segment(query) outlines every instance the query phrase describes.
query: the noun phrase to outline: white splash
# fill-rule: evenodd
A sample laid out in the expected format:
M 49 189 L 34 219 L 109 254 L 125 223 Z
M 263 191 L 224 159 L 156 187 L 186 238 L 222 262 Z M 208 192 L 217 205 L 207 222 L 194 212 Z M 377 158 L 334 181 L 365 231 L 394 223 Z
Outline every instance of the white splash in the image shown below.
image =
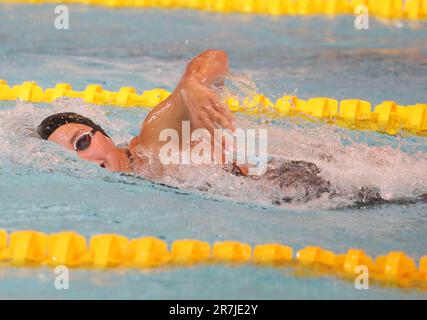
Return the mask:
M 324 124 L 305 122 L 293 119 L 286 119 L 260 122 L 255 119 L 240 115 L 237 122 L 240 128 L 268 128 L 269 155 L 277 159 L 304 161 L 316 164 L 320 168 L 322 177 L 330 182 L 333 189 L 342 191 L 340 196 L 331 197 L 326 195 L 305 204 L 280 204 L 283 206 L 295 208 L 329 208 L 352 205 L 355 201 L 354 195 L 363 187 L 367 186 L 379 190 L 382 197 L 387 200 L 414 199 L 427 193 L 427 140 L 423 138 L 401 139 L 369 133 L 358 136 L 348 131 Z M 97 166 L 78 159 L 76 155 L 53 144 L 39 139 L 36 130 L 38 124 L 46 117 L 53 113 L 68 111 L 79 113 L 89 117 L 106 129 L 117 144 L 128 142 L 133 137 L 130 133 L 141 125 L 136 123 L 131 123 L 119 118 L 116 113 L 113 117 L 108 116 L 104 108 L 87 105 L 78 100 L 60 99 L 50 107 L 36 108 L 30 103 L 17 102 L 15 107 L 6 109 L 0 107 L 0 143 L 2 150 L 0 157 L 0 168 L 9 166 L 19 171 L 32 170 L 59 172 L 80 176 L 96 178 L 111 175 Z M 236 176 L 216 166 L 182 166 L 173 174 L 164 176 L 159 182 L 181 188 L 202 191 L 216 196 L 229 198 L 239 201 L 270 205 L 277 199 L 283 196 L 281 188 L 265 179 L 255 180 Z M 375 146 L 370 146 L 363 141 L 367 134 Z

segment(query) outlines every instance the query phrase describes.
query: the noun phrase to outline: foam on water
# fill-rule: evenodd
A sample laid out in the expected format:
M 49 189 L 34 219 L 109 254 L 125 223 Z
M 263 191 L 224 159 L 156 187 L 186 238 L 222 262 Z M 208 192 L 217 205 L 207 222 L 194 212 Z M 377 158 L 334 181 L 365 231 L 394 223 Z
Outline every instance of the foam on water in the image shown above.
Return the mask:
M 325 124 L 294 119 L 259 119 L 238 115 L 238 128 L 264 128 L 268 130 L 268 155 L 274 158 L 286 160 L 304 161 L 316 164 L 320 168 L 322 177 L 331 182 L 332 189 L 340 191 L 338 196 L 332 198 L 326 195 L 307 203 L 280 204 L 284 206 L 300 209 L 321 208 L 332 208 L 353 205 L 357 200 L 355 196 L 362 187 L 369 187 L 379 191 L 382 198 L 390 201 L 407 200 L 414 200 L 427 193 L 427 152 L 425 138 L 398 138 L 372 133 L 356 134 Z M 44 118 L 53 113 L 68 111 L 76 112 L 89 117 L 106 129 L 117 144 L 129 142 L 136 125 L 121 118 L 109 116 L 105 108 L 87 105 L 78 100 L 62 98 L 49 107 L 37 108 L 30 103 L 17 102 L 14 108 L 0 110 L 0 143 L 2 150 L 0 157 L 0 167 L 4 171 L 20 174 L 26 170 L 57 172 L 83 177 L 120 181 L 133 178 L 110 173 L 88 162 L 82 161 L 74 154 L 56 145 L 39 139 L 36 132 L 36 127 Z M 157 181 L 172 186 L 199 192 L 207 192 L 217 197 L 224 197 L 239 201 L 270 205 L 277 199 L 283 198 L 283 192 L 278 185 L 266 179 L 254 180 L 243 177 L 237 177 L 217 166 L 182 166 L 172 175 L 168 175 Z M 247 84 L 245 94 L 253 93 L 251 86 Z
M 358 200 L 356 196 L 362 187 L 369 187 L 380 192 L 382 198 L 389 201 L 405 201 L 415 199 L 427 193 L 427 153 L 419 152 L 412 154 L 405 152 L 400 149 L 386 145 L 378 145 L 374 146 L 361 142 L 356 142 L 346 145 L 342 142 L 348 134 L 321 124 L 313 128 L 306 125 L 285 128 L 263 124 L 257 124 L 252 120 L 239 117 L 238 125 L 245 128 L 264 127 L 269 131 L 269 156 L 286 160 L 304 161 L 314 163 L 320 168 L 322 177 L 331 182 L 333 190 L 340 190 L 341 196 L 331 199 L 327 196 L 304 204 L 282 205 L 297 208 L 327 208 L 353 205 Z M 284 195 L 279 187 L 263 179 L 256 181 L 241 177 L 236 177 L 216 167 L 183 167 L 179 173 L 179 178 L 168 177 L 167 183 L 186 188 L 197 188 L 243 201 L 251 201 L 265 203 L 272 203 L 273 199 L 279 198 Z M 283 120 L 288 122 L 292 120 Z

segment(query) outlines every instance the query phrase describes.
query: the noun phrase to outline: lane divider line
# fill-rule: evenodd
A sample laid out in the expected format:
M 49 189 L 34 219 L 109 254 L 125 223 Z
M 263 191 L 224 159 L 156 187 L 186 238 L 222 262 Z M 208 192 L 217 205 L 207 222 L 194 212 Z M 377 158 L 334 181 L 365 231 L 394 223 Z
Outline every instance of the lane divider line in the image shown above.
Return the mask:
M 273 103 L 268 97 L 260 94 L 244 98 L 230 97 L 225 100 L 231 111 L 252 115 L 265 115 L 272 118 L 299 117 L 309 120 L 318 119 L 343 128 L 354 130 L 369 130 L 392 135 L 396 135 L 403 132 L 421 136 L 427 136 L 427 103 L 418 103 L 413 105 L 403 106 L 394 101 L 384 101 L 373 108 L 368 101 L 356 99 L 347 99 L 339 101 L 326 97 L 317 97 L 306 100 L 300 99 L 296 96 L 284 96 Z M 90 84 L 82 91 L 75 91 L 69 83 L 58 83 L 52 88 L 43 89 L 33 81 L 26 81 L 19 85 L 9 86 L 6 80 L 0 80 L 0 101 L 14 101 L 19 100 L 37 103 L 50 103 L 61 97 L 68 97 L 81 99 L 87 103 L 98 105 L 106 105 L 118 107 L 143 107 L 152 108 L 167 98 L 171 94 L 167 90 L 159 88 L 147 90 L 138 95 L 134 87 L 122 87 L 116 92 L 103 89 L 101 85 L 95 84 Z
M 164 241 L 155 237 L 145 237 L 132 239 L 116 234 L 100 234 L 92 236 L 88 243 L 85 237 L 74 231 L 67 231 L 51 234 L 35 231 L 15 231 L 9 234 L 4 230 L 0 230 L 0 267 L 30 267 L 43 266 L 54 267 L 60 265 L 76 268 L 130 268 L 143 269 L 177 267 L 187 267 L 204 264 L 222 264 L 234 266 L 253 264 L 260 267 L 293 268 L 299 270 L 312 271 L 323 276 L 331 276 L 354 281 L 359 274 L 358 267 L 363 266 L 369 271 L 368 279 L 383 285 L 410 288 L 427 289 L 427 256 L 420 257 L 418 267 L 413 259 L 402 252 L 394 251 L 374 259 L 366 254 L 364 250 L 351 248 L 345 254 L 338 254 L 317 246 L 308 246 L 294 253 L 294 249 L 289 246 L 277 243 L 262 244 L 254 246 L 249 244 L 235 241 L 224 241 L 212 243 L 191 239 L 176 240 L 170 246 Z
M 74 3 L 88 5 L 106 6 L 112 8 L 134 7 L 141 8 L 184 9 L 198 10 L 226 14 L 232 13 L 255 14 L 263 14 L 277 16 L 281 15 L 300 16 L 325 15 L 330 16 L 355 14 L 357 7 L 362 5 L 369 9 L 369 15 L 381 18 L 394 19 L 403 19 L 418 20 L 427 18 L 427 0 L 267 0 L 159 0 L 52 0 L 0 0 L 4 3 L 20 3 L 31 4 L 54 3 Z

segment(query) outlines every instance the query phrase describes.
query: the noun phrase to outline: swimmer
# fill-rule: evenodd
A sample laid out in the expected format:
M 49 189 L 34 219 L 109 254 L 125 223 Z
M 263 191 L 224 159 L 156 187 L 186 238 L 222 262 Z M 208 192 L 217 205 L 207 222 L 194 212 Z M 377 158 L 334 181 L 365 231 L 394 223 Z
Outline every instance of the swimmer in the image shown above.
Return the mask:
M 229 72 L 228 59 L 227 55 L 224 51 L 208 50 L 193 58 L 187 66 L 184 74 L 176 88 L 171 95 L 152 110 L 145 119 L 139 135 L 131 140 L 128 145 L 123 147 L 117 146 L 102 128 L 86 117 L 73 113 L 63 113 L 55 114 L 42 121 L 38 128 L 38 132 L 41 138 L 58 144 L 73 152 L 77 153 L 80 158 L 94 163 L 112 172 L 119 172 L 140 174 L 153 179 L 163 174 L 163 167 L 159 163 L 158 155 L 162 146 L 167 143 L 158 138 L 163 129 L 172 129 L 182 135 L 182 121 L 189 121 L 191 131 L 201 128 L 207 129 L 213 138 L 215 128 L 221 128 L 234 131 L 236 123 L 233 115 L 228 108 L 221 103 L 214 90 L 223 86 L 223 77 Z M 256 179 L 267 179 L 269 183 L 280 186 L 284 196 L 274 200 L 273 204 L 277 205 L 294 202 L 307 202 L 320 197 L 325 194 L 331 197 L 338 194 L 332 187 L 330 182 L 323 178 L 320 170 L 315 164 L 302 161 L 279 161 L 275 159 L 269 162 L 268 169 L 262 177 L 246 177 Z M 377 203 L 382 201 L 379 192 L 370 188 L 360 189 L 359 197 L 362 204 Z M 223 167 L 236 176 L 248 176 L 248 167 L 235 165 Z
M 59 144 L 68 149 L 77 153 L 80 158 L 94 163 L 113 172 L 134 172 L 148 164 L 152 165 L 165 142 L 159 141 L 160 133 L 165 129 L 172 129 L 182 135 L 182 121 L 190 121 L 191 132 L 200 128 L 206 128 L 213 138 L 215 128 L 219 127 L 235 131 L 235 120 L 230 110 L 222 104 L 212 88 L 223 86 L 221 77 L 226 75 L 229 71 L 227 54 L 223 51 L 209 50 L 197 56 L 188 63 L 184 74 L 176 88 L 171 95 L 152 110 L 145 119 L 139 135 L 133 138 L 125 148 L 117 147 L 104 130 L 91 120 L 78 114 L 68 113 L 55 114 L 45 119 L 38 127 L 38 132 L 41 138 Z M 153 173 L 153 175 L 159 175 L 158 171 Z

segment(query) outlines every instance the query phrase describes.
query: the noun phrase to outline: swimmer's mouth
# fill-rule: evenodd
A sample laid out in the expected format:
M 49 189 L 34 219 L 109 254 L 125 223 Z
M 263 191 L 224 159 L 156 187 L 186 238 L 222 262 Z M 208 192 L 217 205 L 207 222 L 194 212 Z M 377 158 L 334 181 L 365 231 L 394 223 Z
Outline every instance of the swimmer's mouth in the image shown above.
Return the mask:
M 102 163 L 100 166 L 105 169 L 106 168 L 105 163 Z

